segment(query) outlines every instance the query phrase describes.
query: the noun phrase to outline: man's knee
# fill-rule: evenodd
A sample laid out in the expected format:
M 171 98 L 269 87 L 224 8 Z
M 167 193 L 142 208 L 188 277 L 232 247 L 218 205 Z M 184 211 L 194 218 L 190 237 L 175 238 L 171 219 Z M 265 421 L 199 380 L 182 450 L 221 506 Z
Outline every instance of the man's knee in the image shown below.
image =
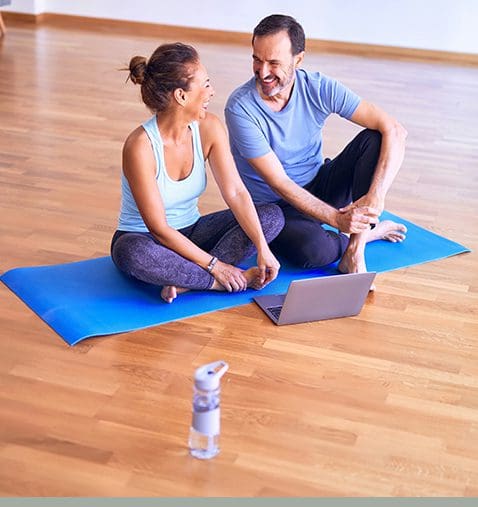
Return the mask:
M 342 234 L 338 234 L 333 231 L 324 231 L 324 233 L 318 237 L 314 235 L 309 235 L 298 238 L 294 241 L 290 241 L 287 245 L 282 242 L 281 247 L 282 252 L 286 252 L 286 257 L 295 265 L 304 269 L 312 269 L 322 267 L 338 261 L 342 256 L 346 249 L 348 244 L 348 237 Z
M 370 129 L 365 129 L 358 135 L 362 136 L 362 140 L 363 145 L 366 150 L 372 150 L 378 153 L 380 152 L 382 140 L 382 135 L 379 131 Z
M 297 266 L 305 269 L 312 269 L 322 267 L 337 261 L 340 257 L 340 251 L 336 248 L 319 248 L 313 243 L 300 245 L 294 253 L 295 263 Z

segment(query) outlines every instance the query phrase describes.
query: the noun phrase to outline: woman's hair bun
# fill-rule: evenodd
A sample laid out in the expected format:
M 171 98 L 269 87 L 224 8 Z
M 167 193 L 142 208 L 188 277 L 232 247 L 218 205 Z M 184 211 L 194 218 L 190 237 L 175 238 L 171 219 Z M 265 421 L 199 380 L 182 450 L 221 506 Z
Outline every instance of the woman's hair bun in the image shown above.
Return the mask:
M 140 56 L 135 56 L 130 60 L 129 67 L 129 77 L 133 83 L 141 85 L 143 81 L 146 70 L 147 64 L 147 58 Z

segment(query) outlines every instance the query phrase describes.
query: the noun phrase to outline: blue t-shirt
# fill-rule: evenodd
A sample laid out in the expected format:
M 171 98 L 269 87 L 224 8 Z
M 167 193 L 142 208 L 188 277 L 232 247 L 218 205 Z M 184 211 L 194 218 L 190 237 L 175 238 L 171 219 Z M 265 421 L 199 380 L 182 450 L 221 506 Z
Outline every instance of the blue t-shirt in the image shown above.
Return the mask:
M 329 114 L 335 113 L 349 120 L 360 103 L 360 97 L 339 82 L 318 72 L 309 72 L 298 68 L 290 99 L 285 108 L 278 112 L 272 111 L 257 92 L 255 76 L 233 92 L 226 103 L 225 114 L 232 154 L 240 174 L 255 202 L 274 202 L 281 199 L 256 172 L 247 160 L 265 155 L 274 150 L 288 176 L 302 187 L 314 178 L 323 163 L 322 148 L 322 129 Z

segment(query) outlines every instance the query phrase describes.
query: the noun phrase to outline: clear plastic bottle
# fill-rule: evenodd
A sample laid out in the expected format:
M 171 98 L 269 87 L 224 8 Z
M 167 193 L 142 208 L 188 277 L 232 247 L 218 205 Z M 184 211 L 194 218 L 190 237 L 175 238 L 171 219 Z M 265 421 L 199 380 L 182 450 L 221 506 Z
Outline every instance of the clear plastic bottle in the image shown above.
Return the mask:
M 220 380 L 228 368 L 228 364 L 223 361 L 218 361 L 200 367 L 195 371 L 192 413 L 192 424 L 190 429 L 189 442 L 189 447 L 191 455 L 200 459 L 211 459 L 219 453 L 220 419 Z

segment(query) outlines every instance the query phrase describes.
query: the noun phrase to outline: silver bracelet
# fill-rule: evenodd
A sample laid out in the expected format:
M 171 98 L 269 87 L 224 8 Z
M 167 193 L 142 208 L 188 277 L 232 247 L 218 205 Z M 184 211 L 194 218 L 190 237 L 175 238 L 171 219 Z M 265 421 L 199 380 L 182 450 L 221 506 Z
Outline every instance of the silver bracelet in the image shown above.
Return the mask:
M 218 258 L 214 256 L 213 256 L 207 267 L 207 272 L 210 273 L 211 273 L 214 267 L 218 261 Z

